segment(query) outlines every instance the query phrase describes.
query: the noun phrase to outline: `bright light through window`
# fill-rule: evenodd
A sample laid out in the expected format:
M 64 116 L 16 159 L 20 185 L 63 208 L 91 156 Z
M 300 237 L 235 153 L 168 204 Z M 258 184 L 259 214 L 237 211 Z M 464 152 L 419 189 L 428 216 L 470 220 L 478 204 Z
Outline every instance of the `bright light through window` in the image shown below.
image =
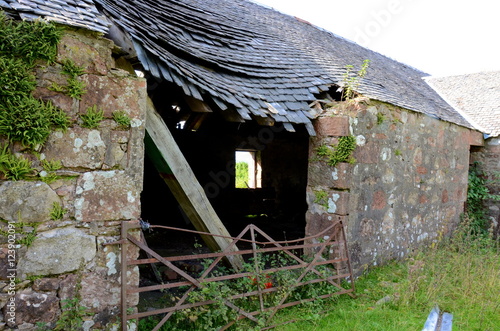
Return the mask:
M 261 174 L 262 172 L 260 158 L 260 152 L 256 151 L 236 151 L 236 179 L 235 188 L 261 188 Z

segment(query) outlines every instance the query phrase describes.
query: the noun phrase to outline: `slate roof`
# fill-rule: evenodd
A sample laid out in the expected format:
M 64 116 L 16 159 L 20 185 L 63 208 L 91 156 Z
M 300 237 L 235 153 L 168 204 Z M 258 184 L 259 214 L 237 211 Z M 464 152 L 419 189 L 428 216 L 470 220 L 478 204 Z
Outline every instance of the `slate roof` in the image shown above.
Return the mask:
M 97 10 L 94 4 L 93 0 L 0 0 L 0 7 L 8 12 L 15 12 L 19 14 L 20 18 L 28 20 L 33 20 L 39 18 L 43 18 L 50 21 L 54 21 L 58 23 L 87 29 L 107 34 L 110 24 Z
M 500 136 L 500 71 L 491 71 L 462 75 L 443 77 L 430 77 L 426 78 L 427 83 L 432 87 L 459 112 L 462 112 L 475 128 L 484 133 L 493 137 Z
M 346 65 L 354 65 L 357 72 L 366 58 L 371 61 L 366 77 L 362 80 L 358 90 L 364 96 L 389 103 L 463 126 L 469 126 L 468 122 L 450 106 L 421 78 L 427 74 L 374 52 L 299 19 L 246 0 L 93 0 L 99 10 L 132 38 L 139 59 L 145 69 L 153 75 L 181 86 L 186 94 L 205 101 L 211 99 L 223 110 L 233 106 L 241 117 L 247 120 L 257 117 L 270 117 L 292 131 L 295 124 L 304 124 L 310 133 L 315 134 L 310 121 L 314 116 L 309 107 L 318 92 L 327 91 L 331 85 L 341 85 Z M 70 4 L 76 1 L 50 0 L 54 2 Z

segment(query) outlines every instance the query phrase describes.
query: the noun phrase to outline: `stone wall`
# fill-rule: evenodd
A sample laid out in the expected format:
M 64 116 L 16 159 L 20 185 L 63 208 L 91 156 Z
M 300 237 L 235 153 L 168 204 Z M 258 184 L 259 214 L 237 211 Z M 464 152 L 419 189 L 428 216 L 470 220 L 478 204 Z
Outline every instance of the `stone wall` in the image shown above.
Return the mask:
M 315 121 L 318 136 L 311 140 L 308 188 L 308 205 L 306 234 L 311 234 L 324 228 L 332 219 L 340 219 L 344 222 L 349 243 L 351 259 L 357 275 L 365 268 L 395 258 L 403 258 L 415 248 L 438 240 L 449 233 L 457 223 L 466 198 L 469 161 L 469 146 L 482 144 L 482 136 L 477 132 L 421 114 L 369 100 L 368 104 L 338 103 Z M 340 163 L 334 167 L 328 166 L 324 159 L 316 155 L 320 145 L 336 145 L 339 137 L 353 134 L 356 138 L 357 144 L 353 163 Z
M 472 153 L 471 160 L 473 162 L 478 162 L 479 167 L 487 177 L 488 189 L 491 194 L 500 195 L 500 137 L 492 137 L 485 141 L 484 147 L 477 149 Z M 486 203 L 487 214 L 491 220 L 492 224 L 491 223 L 496 238 L 500 238 L 500 203 L 490 198 Z
M 119 261 L 120 245 L 102 245 L 120 239 L 120 226 L 122 221 L 140 218 L 140 194 L 142 187 L 144 149 L 143 145 L 146 96 L 146 81 L 124 70 L 118 69 L 112 56 L 113 42 L 87 32 L 73 30 L 66 31 L 59 45 L 56 63 L 36 66 L 37 84 L 36 97 L 50 101 L 70 115 L 73 124 L 66 132 L 58 131 L 51 133 L 48 142 L 34 153 L 17 144 L 11 145 L 15 152 L 29 158 L 37 170 L 36 175 L 29 180 L 12 181 L 0 180 L 0 217 L 2 230 L 7 232 L 9 223 L 15 225 L 15 262 L 18 266 L 0 265 L 0 329 L 11 329 L 35 330 L 35 324 L 40 322 L 53 327 L 61 315 L 63 306 L 71 299 L 78 298 L 80 305 L 89 309 L 84 324 L 85 329 L 115 330 L 119 329 L 120 290 L 121 278 Z M 85 74 L 79 77 L 86 85 L 86 92 L 79 100 L 48 88 L 54 83 L 65 85 L 67 76 L 61 72 L 64 59 L 70 59 L 85 69 Z M 105 118 L 98 129 L 82 128 L 79 116 L 92 106 L 96 106 L 104 111 Z M 59 160 L 62 166 L 55 181 L 41 181 L 45 174 L 41 166 L 41 160 Z M 121 128 L 112 118 L 112 111 L 122 110 L 132 119 L 130 128 Z M 67 210 L 62 219 L 56 219 L 51 215 L 55 203 Z M 8 254 L 8 238 L 1 237 L 1 261 L 6 261 Z M 129 283 L 138 285 L 138 268 L 128 270 Z M 11 318 L 11 302 L 15 302 L 15 323 Z M 129 304 L 136 305 L 139 296 L 129 296 Z M 127 254 L 134 257 L 139 252 L 132 248 Z

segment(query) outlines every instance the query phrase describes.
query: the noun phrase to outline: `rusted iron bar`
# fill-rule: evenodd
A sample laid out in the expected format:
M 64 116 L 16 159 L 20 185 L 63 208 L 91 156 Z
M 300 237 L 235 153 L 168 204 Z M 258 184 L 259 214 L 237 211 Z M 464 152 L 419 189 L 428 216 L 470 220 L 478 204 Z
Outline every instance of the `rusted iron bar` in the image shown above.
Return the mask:
M 180 275 L 191 282 L 195 286 L 199 288 L 203 287 L 201 283 L 197 280 L 174 265 L 170 262 L 166 260 L 158 254 L 142 243 L 131 236 L 127 236 L 127 239 L 145 251 L 149 253 L 161 262 L 172 269 Z M 257 321 L 253 316 L 249 315 L 243 310 L 237 307 L 233 304 L 227 300 L 224 300 L 224 304 L 233 309 L 235 309 L 241 314 L 252 320 Z M 168 319 L 171 315 L 172 311 L 162 319 L 152 331 L 157 331 Z M 227 250 L 231 249 L 232 247 L 238 240 L 237 238 L 230 238 L 233 239 L 231 244 L 226 247 Z M 187 299 L 189 291 L 184 294 L 179 303 L 181 303 Z M 213 268 L 214 264 L 212 262 L 212 266 L 209 269 Z M 241 235 L 243 235 L 243 231 Z
M 128 305 L 127 300 L 127 274 L 128 268 L 127 259 L 127 247 L 128 243 L 127 238 L 129 230 L 139 228 L 139 223 L 132 221 L 123 221 L 121 225 L 121 232 L 120 237 L 121 247 L 121 284 L 121 331 L 127 331 L 127 323 L 128 319 L 127 314 Z
M 296 283 L 298 283 L 304 278 L 307 273 L 313 269 L 314 271 L 314 261 L 315 263 L 318 258 L 320 258 L 326 246 L 319 246 L 321 247 L 319 250 L 315 255 L 312 262 L 311 260 L 311 262 L 298 278 Z M 298 286 L 295 284 L 290 287 L 288 292 L 284 295 L 279 304 L 276 308 L 272 310 L 271 315 L 267 318 L 269 322 L 274 316 L 279 308 L 279 306 L 283 305 L 286 300 L 291 292 L 290 290 Z
M 256 273 L 255 277 L 256 277 L 257 284 L 260 284 L 260 275 L 259 268 L 260 270 L 259 262 L 257 256 L 257 247 L 255 241 L 255 231 L 253 226 L 250 226 L 250 230 L 252 243 L 253 256 L 254 268 Z M 259 300 L 261 311 L 264 309 L 263 296 L 260 287 L 258 287 L 258 292 Z
M 209 300 L 193 303 L 191 303 L 154 310 L 132 314 L 128 316 L 129 319 L 133 319 L 142 318 L 150 316 L 173 312 L 185 309 L 194 308 L 198 307 L 213 304 L 217 302 L 214 300 Z M 319 296 L 313 298 L 303 299 L 291 302 L 278 306 L 279 309 L 285 308 L 297 305 L 303 303 L 310 302 L 319 299 L 326 299 L 335 295 L 345 294 L 349 294 L 353 289 L 341 289 L 340 291 Z M 257 291 L 231 296 L 230 299 L 237 299 L 256 295 Z M 277 306 L 267 307 L 262 311 L 258 311 L 247 313 L 248 314 L 254 316 L 260 313 L 269 311 Z M 279 288 L 275 288 L 271 289 L 266 289 L 261 292 L 263 293 L 270 293 L 275 292 L 279 290 Z M 243 317 L 236 320 L 241 319 L 247 317 L 244 315 L 240 315 Z
M 320 244 L 316 244 L 316 246 L 321 247 L 320 252 L 316 254 L 315 259 L 311 263 L 315 261 L 316 257 L 320 257 L 325 247 L 330 246 L 330 242 L 331 242 L 338 236 L 338 232 L 344 232 L 342 222 L 338 222 L 333 224 L 328 228 L 332 228 L 336 231 L 330 236 L 328 236 L 328 241 Z M 293 254 L 287 250 L 284 250 L 287 255 L 294 259 L 299 263 L 306 263 L 302 259 Z M 265 233 L 259 229 L 260 228 L 255 227 L 257 231 L 269 241 L 273 242 L 273 239 Z M 320 277 L 322 276 L 316 269 L 312 268 L 312 271 Z M 329 283 L 335 286 L 339 286 L 338 284 L 330 280 Z M 277 247 L 286 247 L 279 244 L 274 242 Z M 274 316 L 274 312 L 271 317 Z M 315 236 L 310 236 L 313 238 Z M 345 236 L 344 239 L 345 242 Z M 352 271 L 351 274 L 352 276 Z
M 264 312 L 271 312 L 268 322 L 279 309 L 294 306 L 299 304 L 342 294 L 348 294 L 353 296 L 354 286 L 352 279 L 352 271 L 349 259 L 345 234 L 342 223 L 337 221 L 319 234 L 291 241 L 276 241 L 254 225 L 248 225 L 236 238 L 230 237 L 231 242 L 225 251 L 218 253 L 203 254 L 172 257 L 162 257 L 140 241 L 127 234 L 128 229 L 127 225 L 122 226 L 122 239 L 118 243 L 122 243 L 122 275 L 126 275 L 127 266 L 148 263 L 162 263 L 179 274 L 185 281 L 138 288 L 126 288 L 126 278 L 122 277 L 122 330 L 126 330 L 126 320 L 167 313 L 152 331 L 157 331 L 171 317 L 174 312 L 185 309 L 208 305 L 218 302 L 218 300 L 209 300 L 193 303 L 185 303 L 189 295 L 193 290 L 203 288 L 203 283 L 230 280 L 247 277 L 256 277 L 259 285 L 261 274 L 271 274 L 286 270 L 303 269 L 296 281 L 293 285 L 286 288 L 286 293 L 278 305 L 265 308 L 264 303 L 264 295 L 283 290 L 284 286 L 273 287 L 264 289 L 259 286 L 254 291 L 232 295 L 224 299 L 224 304 L 236 311 L 239 315 L 238 319 L 247 318 L 257 323 L 256 316 Z M 190 287 L 173 306 L 152 311 L 135 313 L 127 316 L 126 311 L 126 294 L 144 292 L 161 289 L 176 288 L 186 285 Z M 241 257 L 246 254 L 250 254 L 254 257 L 255 272 L 247 272 L 221 276 L 208 277 L 220 261 L 230 255 L 237 255 Z M 326 282 L 340 290 L 335 292 L 307 299 L 285 303 L 292 291 L 298 287 L 322 282 Z M 285 253 L 295 264 L 265 269 L 261 269 L 258 259 L 258 253 L 272 253 L 281 251 Z M 200 277 L 196 278 L 177 267 L 172 262 L 184 260 L 197 260 L 199 259 L 214 259 L 208 268 L 206 268 Z M 229 300 L 241 299 L 259 295 L 260 309 L 254 312 L 246 312 Z M 124 247 L 129 242 L 134 244 L 153 257 L 146 259 L 127 260 Z M 317 248 L 312 261 L 308 262 L 297 256 L 295 252 L 305 248 Z M 252 244 L 252 250 L 236 251 L 230 248 L 240 241 Z M 336 271 L 330 269 L 333 274 L 325 275 L 315 268 L 322 265 L 337 265 Z M 351 277 L 352 289 L 344 289 L 336 280 Z M 305 240 L 321 237 L 325 232 L 329 234 L 322 243 L 305 244 Z M 221 236 L 202 232 L 162 226 L 151 226 L 187 232 L 216 236 Z M 263 236 L 268 242 L 255 241 L 255 232 Z M 340 272 L 342 268 L 337 264 L 347 262 L 348 273 Z M 317 277 L 303 282 L 304 277 L 311 272 Z M 250 231 L 251 241 L 241 238 Z M 321 256 L 325 250 L 330 258 L 325 259 Z M 275 247 L 263 248 L 258 248 L 257 245 L 265 246 L 272 245 Z M 232 322 L 220 329 L 225 329 L 235 323 Z M 303 242 L 304 244 L 289 246 L 293 243 Z M 337 254 L 331 256 L 332 247 Z
M 204 259 L 211 258 L 222 257 L 226 255 L 244 255 L 253 254 L 253 250 L 242 250 L 236 253 L 232 252 L 224 253 L 209 253 L 199 254 L 187 255 L 172 257 L 165 257 L 163 258 L 171 262 L 189 260 Z M 317 247 L 320 245 L 336 245 L 333 243 L 313 243 L 309 244 L 306 244 L 290 246 L 281 246 L 266 248 L 260 248 L 255 251 L 258 253 L 266 253 L 280 251 L 288 251 L 299 250 L 305 248 L 310 248 Z M 152 259 L 142 259 L 130 261 L 130 264 L 148 264 L 153 262 L 159 262 Z
M 169 261 L 166 260 L 141 242 L 137 240 L 131 236 L 127 236 L 127 239 L 146 252 L 150 254 L 155 257 L 158 261 L 164 264 L 172 269 L 180 275 L 195 285 L 199 286 L 200 285 L 198 281 L 182 270 L 177 267 Z
M 349 249 L 348 248 L 346 235 L 343 226 L 343 225 L 340 221 L 340 224 L 342 228 L 341 235 L 341 239 L 343 243 L 344 249 L 344 253 L 347 259 L 348 273 L 349 271 L 350 277 L 350 281 L 352 285 L 353 294 L 355 291 L 355 284 L 353 279 L 352 278 L 353 273 L 351 264 L 350 259 Z
M 160 272 L 159 271 L 155 263 L 151 262 L 150 265 L 153 271 L 153 273 L 158 283 L 163 283 Z M 147 243 L 146 239 L 142 230 L 140 232 L 140 238 L 143 243 L 148 247 L 149 247 Z M 149 259 L 150 258 L 152 257 L 150 253 L 146 253 Z M 129 261 L 128 264 L 130 265 Z
M 150 228 L 162 228 L 164 229 L 178 231 L 190 233 L 203 235 L 207 235 L 229 239 L 235 239 L 231 237 L 204 232 L 173 227 L 156 225 L 151 225 Z M 298 239 L 292 240 L 280 241 L 276 241 L 273 243 L 282 244 L 288 244 L 298 242 L 315 238 L 322 236 L 330 230 L 335 227 L 339 226 L 339 222 L 331 225 L 326 228 L 322 231 L 314 235 Z M 241 239 L 238 241 L 250 243 L 254 242 L 258 245 L 265 244 L 271 244 L 268 242 L 264 242 L 254 241 L 246 239 Z M 252 223 L 248 226 L 252 226 L 256 228 Z M 258 231 L 262 234 L 264 232 Z
M 128 322 L 127 313 L 127 293 L 126 289 L 127 285 L 127 281 L 126 277 L 127 273 L 127 253 L 126 255 L 127 247 L 127 243 L 126 239 L 128 230 L 128 222 L 122 222 L 121 231 L 121 281 L 121 327 L 122 331 L 127 331 L 127 320 Z
M 135 288 L 128 289 L 126 293 L 138 293 L 164 289 L 170 288 L 174 288 L 184 286 L 191 285 L 191 283 L 187 281 L 182 282 L 178 282 L 166 284 L 158 285 L 147 286 Z M 247 277 L 254 275 L 248 271 L 247 273 L 243 273 L 221 276 L 206 278 L 203 279 L 204 282 L 211 282 L 229 280 Z M 307 267 L 308 263 L 304 263 L 299 265 L 299 264 L 290 266 L 275 268 L 271 268 L 263 270 L 262 273 L 269 273 L 269 274 L 281 271 L 298 269 Z M 334 260 L 320 261 L 314 266 L 332 264 L 336 262 L 345 261 L 345 259 L 332 259 Z

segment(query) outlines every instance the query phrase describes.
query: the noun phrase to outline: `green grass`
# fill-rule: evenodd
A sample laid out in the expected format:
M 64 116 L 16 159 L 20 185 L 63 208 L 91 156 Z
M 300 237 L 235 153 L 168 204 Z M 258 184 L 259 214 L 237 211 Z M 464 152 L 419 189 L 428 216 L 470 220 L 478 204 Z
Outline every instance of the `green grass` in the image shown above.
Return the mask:
M 385 266 L 373 269 L 358 279 L 356 283 L 357 298 L 353 299 L 344 295 L 324 304 L 322 314 L 317 314 L 306 306 L 282 311 L 278 316 L 280 321 L 298 320 L 294 323 L 281 326 L 274 330 L 421 330 L 431 309 L 436 305 L 442 310 L 453 314 L 453 330 L 500 330 L 500 249 L 491 242 L 487 246 L 484 241 L 456 240 L 443 247 L 429 249 L 403 261 L 390 263 Z M 390 295 L 392 301 L 377 304 L 378 300 Z M 272 323 L 280 324 L 277 320 Z
M 500 330 L 500 242 L 489 239 L 485 236 L 472 235 L 469 224 L 466 231 L 457 232 L 453 239 L 423 250 L 402 261 L 393 261 L 383 266 L 369 270 L 356 280 L 356 299 L 347 295 L 337 296 L 326 301 L 305 304 L 281 310 L 268 325 L 278 325 L 272 330 L 283 331 L 330 330 L 355 331 L 422 330 L 430 311 L 437 306 L 443 311 L 453 314 L 453 331 L 476 330 L 486 331 Z M 232 326 L 227 330 L 260 330 L 253 322 L 245 320 Z M 150 330 L 155 323 L 153 319 L 143 319 L 139 330 Z M 161 330 L 173 330 L 170 326 Z M 391 300 L 380 300 L 388 297 Z M 177 330 L 187 330 L 182 327 Z

